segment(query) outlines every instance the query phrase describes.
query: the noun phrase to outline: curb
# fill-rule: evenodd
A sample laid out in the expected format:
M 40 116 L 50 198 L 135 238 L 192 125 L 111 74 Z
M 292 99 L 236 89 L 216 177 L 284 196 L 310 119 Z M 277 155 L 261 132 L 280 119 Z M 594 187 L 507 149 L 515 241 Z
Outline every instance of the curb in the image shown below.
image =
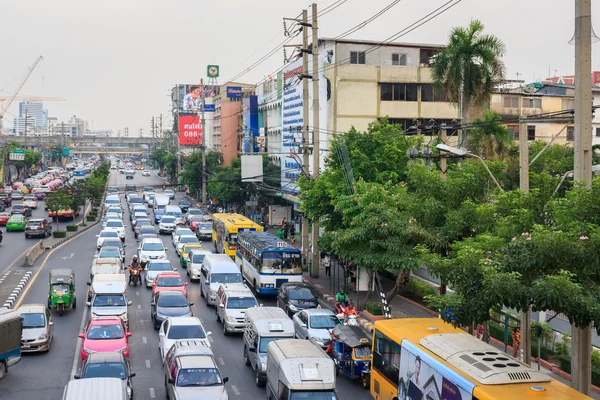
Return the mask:
M 15 289 L 14 288 L 7 300 L 3 305 L 2 308 L 8 309 L 12 308 L 12 307 L 17 300 L 22 291 L 33 274 L 32 271 L 27 271 Z M 8 271 L 2 278 L 0 278 L 1 283 L 8 275 L 12 271 Z

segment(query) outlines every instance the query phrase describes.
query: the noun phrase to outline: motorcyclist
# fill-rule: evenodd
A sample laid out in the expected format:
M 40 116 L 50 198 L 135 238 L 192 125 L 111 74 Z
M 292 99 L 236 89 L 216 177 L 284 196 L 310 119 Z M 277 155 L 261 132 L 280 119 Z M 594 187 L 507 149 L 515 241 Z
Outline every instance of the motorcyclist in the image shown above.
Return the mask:
M 346 316 L 354 315 L 356 316 L 358 315 L 358 311 L 357 310 L 354 306 L 352 302 L 349 302 L 348 306 L 345 308 L 345 312 Z
M 128 269 L 130 274 L 129 277 L 129 281 L 131 282 L 133 278 L 134 274 L 133 270 L 137 270 L 139 273 L 139 279 L 141 283 L 141 273 L 143 270 L 143 268 L 139 262 L 137 256 L 134 256 L 130 265 Z
M 350 300 L 348 295 L 345 293 L 344 289 L 340 289 L 340 290 L 336 295 L 336 301 L 345 308 L 348 304 Z

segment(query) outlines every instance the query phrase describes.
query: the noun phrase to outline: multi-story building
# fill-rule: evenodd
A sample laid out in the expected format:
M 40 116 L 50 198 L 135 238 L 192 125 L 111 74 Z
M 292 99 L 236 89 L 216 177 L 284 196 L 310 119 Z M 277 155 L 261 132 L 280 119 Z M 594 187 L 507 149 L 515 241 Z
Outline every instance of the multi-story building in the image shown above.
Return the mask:
M 274 77 L 268 77 L 256 87 L 256 92 L 258 100 L 259 120 L 259 146 L 262 152 L 267 152 L 275 165 L 281 165 L 282 142 L 281 138 L 282 130 L 282 99 L 283 95 L 282 90 L 283 74 L 281 71 Z
M 62 135 L 75 137 L 76 136 L 83 136 L 88 130 L 88 122 L 82 119 L 75 116 L 72 116 L 67 122 L 59 121 L 56 118 L 52 117 L 49 118 L 49 122 L 48 131 L 50 135 Z
M 27 115 L 22 117 L 15 117 L 13 121 L 13 125 L 14 131 L 17 136 L 31 135 L 36 133 L 36 117 Z
M 31 116 L 35 118 L 35 127 L 39 131 L 46 130 L 48 123 L 48 119 L 47 110 L 44 109 L 42 102 L 26 101 L 19 103 L 19 117 L 23 118 L 27 115 L 28 117 Z

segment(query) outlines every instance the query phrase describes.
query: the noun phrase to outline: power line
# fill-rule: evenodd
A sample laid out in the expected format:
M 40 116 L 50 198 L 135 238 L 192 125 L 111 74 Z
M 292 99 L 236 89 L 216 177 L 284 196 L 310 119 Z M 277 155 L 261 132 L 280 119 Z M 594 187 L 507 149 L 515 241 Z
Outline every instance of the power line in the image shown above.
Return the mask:
M 374 15 L 368 19 L 364 21 L 344 32 L 333 38 L 335 39 L 340 39 L 345 37 L 353 33 L 354 33 L 363 28 L 396 5 L 403 0 L 394 0 L 394 1 Z

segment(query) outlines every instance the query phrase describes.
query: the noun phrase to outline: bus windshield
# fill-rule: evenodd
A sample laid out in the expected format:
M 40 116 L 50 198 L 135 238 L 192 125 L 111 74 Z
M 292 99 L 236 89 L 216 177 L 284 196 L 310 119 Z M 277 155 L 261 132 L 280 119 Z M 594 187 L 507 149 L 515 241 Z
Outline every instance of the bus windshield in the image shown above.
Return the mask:
M 300 253 L 292 252 L 263 252 L 262 257 L 262 265 L 260 269 L 260 273 L 269 274 L 301 274 L 302 272 L 300 262 Z
M 337 397 L 334 391 L 292 391 L 289 398 L 291 400 L 336 400 Z

